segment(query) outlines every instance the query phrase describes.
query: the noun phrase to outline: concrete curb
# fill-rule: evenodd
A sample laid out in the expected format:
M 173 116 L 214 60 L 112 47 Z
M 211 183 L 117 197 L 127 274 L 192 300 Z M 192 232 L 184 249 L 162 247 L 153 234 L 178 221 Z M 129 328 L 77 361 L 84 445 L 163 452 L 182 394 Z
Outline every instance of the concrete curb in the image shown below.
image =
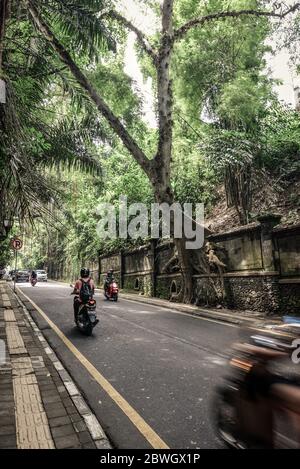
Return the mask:
M 39 340 L 49 358 L 52 362 L 60 377 L 63 382 L 66 389 L 78 412 L 84 420 L 92 439 L 95 444 L 97 449 L 113 449 L 102 427 L 98 421 L 95 415 L 88 406 L 70 375 L 64 367 L 62 363 L 48 343 L 41 331 L 37 326 L 26 307 L 17 293 L 14 293 L 12 288 L 12 291 L 23 310 L 26 317 L 35 334 Z

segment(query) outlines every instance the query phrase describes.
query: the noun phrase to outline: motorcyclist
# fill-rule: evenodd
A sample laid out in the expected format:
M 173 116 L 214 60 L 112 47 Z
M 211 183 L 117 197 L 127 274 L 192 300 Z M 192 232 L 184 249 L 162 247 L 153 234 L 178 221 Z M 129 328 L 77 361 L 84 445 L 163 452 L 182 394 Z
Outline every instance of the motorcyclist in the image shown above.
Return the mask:
M 111 283 L 115 280 L 114 273 L 113 269 L 109 269 L 106 275 L 104 286 L 104 291 L 106 292 L 108 289 Z
M 31 272 L 31 280 L 33 280 L 37 279 L 37 274 L 33 269 Z
M 82 268 L 80 272 L 80 277 L 76 282 L 74 286 L 74 291 L 71 293 L 75 295 L 74 300 L 74 318 L 76 323 L 79 308 L 82 301 L 80 297 L 80 293 L 82 288 L 83 283 L 88 283 L 91 295 L 91 297 L 93 297 L 95 290 L 95 285 L 93 280 L 91 279 L 90 274 L 90 270 L 87 268 Z

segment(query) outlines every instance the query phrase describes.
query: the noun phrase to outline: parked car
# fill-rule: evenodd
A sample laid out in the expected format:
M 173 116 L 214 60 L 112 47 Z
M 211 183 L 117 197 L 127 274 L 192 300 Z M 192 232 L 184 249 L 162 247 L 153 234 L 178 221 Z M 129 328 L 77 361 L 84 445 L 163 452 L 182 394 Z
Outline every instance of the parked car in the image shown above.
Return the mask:
M 47 282 L 47 272 L 44 270 L 38 270 L 36 271 L 37 275 L 37 281 L 40 281 Z
M 29 282 L 30 276 L 29 272 L 26 270 L 18 270 L 16 273 L 16 282 Z

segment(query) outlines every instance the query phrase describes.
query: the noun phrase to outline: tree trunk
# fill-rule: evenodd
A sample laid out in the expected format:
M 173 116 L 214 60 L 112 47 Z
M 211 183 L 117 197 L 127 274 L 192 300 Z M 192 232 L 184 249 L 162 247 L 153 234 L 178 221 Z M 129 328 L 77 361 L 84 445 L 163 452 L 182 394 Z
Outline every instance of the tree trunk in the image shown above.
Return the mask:
M 182 288 L 180 292 L 177 297 L 178 300 L 187 303 L 191 303 L 193 296 L 193 269 L 190 260 L 190 252 L 186 249 L 185 242 L 186 244 L 186 239 L 182 233 L 182 238 L 174 238 L 174 214 L 171 210 L 170 217 L 170 236 L 174 241 L 175 247 L 177 252 L 181 275 L 182 275 Z M 160 204 L 167 203 L 170 207 L 175 201 L 173 193 L 169 187 L 162 184 L 158 184 L 156 178 L 156 183 L 154 187 L 155 201 Z
M 229 165 L 225 168 L 224 181 L 227 206 L 229 207 L 234 206 L 239 218 L 240 225 L 245 225 L 249 223 L 252 204 L 252 168 L 250 164 L 246 164 L 244 165 L 235 165 L 233 166 Z
M 9 14 L 9 0 L 0 0 L 0 77 L 1 79 L 2 71 L 3 54 L 4 46 L 4 42 L 5 30 L 7 21 Z

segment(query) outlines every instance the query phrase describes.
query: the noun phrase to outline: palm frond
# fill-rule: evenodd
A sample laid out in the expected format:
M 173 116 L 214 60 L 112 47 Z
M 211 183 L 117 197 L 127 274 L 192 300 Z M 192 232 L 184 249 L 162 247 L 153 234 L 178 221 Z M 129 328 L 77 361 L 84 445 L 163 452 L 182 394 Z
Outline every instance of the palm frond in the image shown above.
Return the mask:
M 116 43 L 110 32 L 104 24 L 99 18 L 101 13 L 108 3 L 101 0 L 54 0 L 50 2 L 46 1 L 40 1 L 39 5 L 45 5 L 45 13 L 51 21 L 69 41 L 73 49 L 79 52 L 87 53 L 90 59 L 95 60 L 99 57 L 99 50 L 110 50 L 115 51 L 116 47 Z

